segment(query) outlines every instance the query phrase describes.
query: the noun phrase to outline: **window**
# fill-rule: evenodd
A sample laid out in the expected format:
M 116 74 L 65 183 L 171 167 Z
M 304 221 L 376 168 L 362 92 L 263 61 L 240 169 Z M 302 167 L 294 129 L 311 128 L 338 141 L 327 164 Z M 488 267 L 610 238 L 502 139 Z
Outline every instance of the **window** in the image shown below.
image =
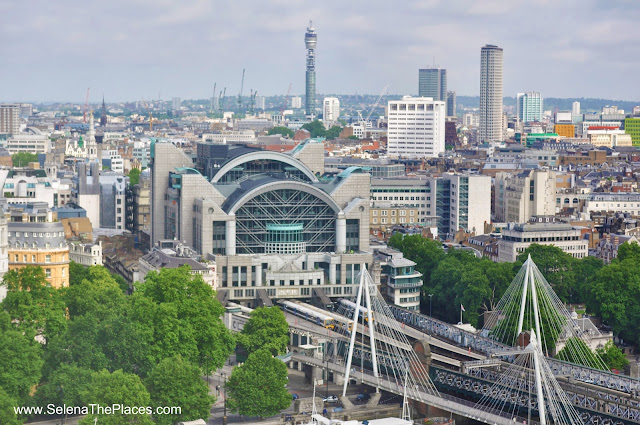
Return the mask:
M 62 270 L 62 277 L 65 277 L 66 275 L 66 270 L 64 267 Z
M 35 263 L 36 261 L 36 255 L 32 255 L 32 263 Z
M 15 254 L 14 259 L 15 262 L 18 262 L 19 260 L 19 255 L 17 254 Z
M 45 274 L 47 278 L 50 278 L 51 276 L 51 270 L 50 268 L 46 268 L 45 270 Z
M 45 258 L 45 263 L 51 263 L 51 255 L 46 255 Z

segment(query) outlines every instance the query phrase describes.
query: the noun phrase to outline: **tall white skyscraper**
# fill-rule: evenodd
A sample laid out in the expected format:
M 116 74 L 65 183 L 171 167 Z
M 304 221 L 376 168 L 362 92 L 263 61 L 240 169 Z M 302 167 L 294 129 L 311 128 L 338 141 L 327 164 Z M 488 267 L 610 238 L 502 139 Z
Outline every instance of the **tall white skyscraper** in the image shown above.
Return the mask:
M 446 106 L 445 101 L 434 101 L 433 98 L 404 96 L 402 100 L 388 101 L 388 121 L 387 142 L 388 154 L 414 158 L 435 157 L 445 150 L 445 128 Z
M 580 102 L 576 101 L 572 103 L 572 115 L 580 115 Z
M 323 121 L 329 123 L 337 121 L 340 115 L 340 102 L 338 98 L 332 97 L 324 98 L 323 105 Z
M 517 93 L 516 100 L 516 114 L 519 120 L 524 123 L 531 122 L 539 122 L 542 120 L 543 108 L 543 99 L 539 92 L 529 92 L 525 93 Z
M 483 141 L 488 141 L 503 140 L 502 118 L 503 114 L 503 49 L 494 45 L 485 45 L 481 50 L 480 89 L 480 139 Z

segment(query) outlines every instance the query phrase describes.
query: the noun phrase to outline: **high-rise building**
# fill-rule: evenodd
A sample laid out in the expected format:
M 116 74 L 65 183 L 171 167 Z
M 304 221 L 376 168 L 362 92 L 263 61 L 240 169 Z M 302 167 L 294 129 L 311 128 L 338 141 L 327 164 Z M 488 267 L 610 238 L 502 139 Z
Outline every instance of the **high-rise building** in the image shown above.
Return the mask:
M 15 134 L 19 133 L 20 129 L 20 118 L 21 108 L 20 104 L 0 104 L 0 133 L 6 133 Z
M 175 111 L 179 110 L 181 106 L 181 99 L 178 97 L 173 97 L 172 100 L 172 110 Z
M 517 93 L 516 100 L 516 114 L 519 120 L 525 123 L 530 122 L 539 122 L 542 120 L 543 108 L 543 99 L 539 92 L 529 92 L 525 93 Z
M 448 91 L 447 94 L 446 102 L 447 114 L 448 117 L 455 117 L 456 115 L 456 92 L 454 91 Z
M 503 135 L 502 121 L 503 113 L 503 49 L 494 45 L 485 45 L 481 50 L 480 89 L 480 137 L 481 141 L 503 140 Z
M 580 102 L 576 101 L 572 103 L 572 115 L 580 115 Z
M 427 68 L 425 69 L 419 69 L 419 89 L 418 93 L 419 97 L 430 97 L 437 101 L 447 101 L 447 82 L 446 69 L 436 68 Z
M 340 102 L 338 98 L 332 97 L 324 98 L 323 105 L 323 122 L 329 123 L 337 121 L 340 115 Z
M 315 114 L 316 77 L 315 68 L 315 51 L 317 43 L 317 35 L 311 21 L 305 34 L 305 43 L 307 51 L 306 62 L 306 93 L 305 91 L 306 99 L 306 115 L 312 118 Z
M 264 110 L 266 105 L 266 100 L 265 96 L 256 96 L 255 99 L 255 109 L 260 110 Z
M 291 99 L 290 107 L 294 109 L 298 109 L 302 108 L 302 98 L 299 96 L 293 96 Z
M 388 130 L 387 134 L 388 153 L 394 155 L 417 158 L 436 157 L 445 150 L 445 123 L 446 109 L 444 101 L 436 101 L 428 97 L 422 97 L 414 98 L 410 96 L 404 96 L 402 100 L 388 101 Z

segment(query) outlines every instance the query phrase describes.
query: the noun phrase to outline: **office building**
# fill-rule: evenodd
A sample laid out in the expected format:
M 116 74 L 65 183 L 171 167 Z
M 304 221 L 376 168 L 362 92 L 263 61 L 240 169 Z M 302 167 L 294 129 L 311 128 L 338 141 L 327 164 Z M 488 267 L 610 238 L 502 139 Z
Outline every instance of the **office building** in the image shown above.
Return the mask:
M 136 236 L 143 232 L 149 233 L 151 229 L 150 195 L 150 174 L 149 169 L 145 169 L 140 175 L 139 183 L 133 186 L 133 232 Z
M 392 248 L 387 248 L 376 251 L 376 260 L 380 262 L 382 275 L 382 292 L 386 299 L 393 304 L 408 310 L 419 311 L 420 307 L 420 291 L 423 283 L 422 274 L 415 269 L 416 263 L 404 257 L 402 252 Z
M 543 108 L 543 99 L 539 92 L 529 92 L 525 93 L 517 93 L 516 100 L 516 113 L 518 120 L 524 123 L 535 122 L 539 122 L 542 120 Z
M 576 101 L 574 101 L 572 105 L 572 116 L 573 114 L 575 116 L 580 115 L 580 106 L 581 108 L 580 102 Z
M 632 141 L 633 146 L 640 146 L 640 118 L 633 118 L 625 118 L 625 122 L 624 127 L 626 133 L 631 135 Z
M 21 108 L 20 104 L 0 104 L 0 133 L 16 134 L 20 132 L 20 125 L 21 123 L 20 118 Z
M 338 98 L 332 97 L 324 98 L 323 105 L 323 120 L 325 124 L 329 124 L 333 123 L 337 121 L 340 115 L 340 102 Z
M 8 223 L 8 248 L 9 270 L 15 270 L 30 266 L 38 266 L 43 268 L 48 283 L 55 288 L 67 287 L 69 283 L 69 248 L 65 239 L 64 225 L 57 219 L 57 215 L 49 209 L 46 203 L 36 203 L 18 206 L 9 205 L 4 203 L 4 215 Z
M 36 128 L 29 127 L 30 131 L 27 133 L 13 134 L 12 136 L 8 137 L 5 143 L 5 147 L 10 154 L 22 152 L 27 152 L 35 154 L 48 153 L 51 151 L 51 141 L 47 134 L 45 134 Z
M 483 235 L 485 223 L 491 223 L 491 177 L 482 175 L 445 173 L 440 177 L 429 177 L 424 179 L 404 178 L 373 179 L 371 183 L 371 227 L 383 227 L 393 225 L 416 225 L 422 227 L 428 227 L 434 236 L 445 238 L 461 230 Z
M 266 108 L 266 100 L 265 96 L 256 96 L 255 99 L 255 109 L 258 110 L 265 110 Z
M 151 177 L 151 202 L 152 244 L 165 239 L 176 239 L 193 248 L 198 254 L 215 260 L 219 296 L 253 305 L 269 304 L 272 298 L 344 297 L 356 295 L 358 273 L 363 264 L 372 264 L 374 258 L 369 250 L 369 209 L 370 175 L 361 167 L 351 167 L 332 177 L 318 178 L 324 171 L 324 146 L 321 140 L 307 139 L 286 154 L 241 146 L 199 144 L 196 171 L 192 159 L 171 143 L 156 142 L 152 148 Z
M 559 123 L 554 125 L 554 132 L 559 136 L 569 138 L 574 138 L 575 136 L 575 125 L 570 123 Z
M 72 191 L 72 201 L 85 210 L 93 228 L 100 228 L 100 210 L 101 197 L 100 176 L 101 167 L 97 160 L 89 163 L 81 162 L 76 164 L 77 170 L 73 180 L 74 185 Z
M 503 173 L 497 173 L 494 180 L 494 220 L 498 222 L 511 222 L 520 223 L 527 222 L 531 217 L 540 215 L 551 216 L 555 214 L 556 198 L 556 172 L 539 170 L 524 170 L 517 174 Z
M 102 256 L 103 255 L 102 248 L 102 243 L 100 240 L 97 244 L 91 243 L 85 243 L 76 240 L 76 241 L 68 241 L 69 251 L 69 260 L 87 267 L 95 265 L 103 265 Z
M 481 50 L 480 85 L 480 105 L 479 109 L 480 115 L 480 141 L 494 141 L 503 139 L 503 130 L 502 126 L 503 112 L 503 49 L 493 45 L 485 45 Z
M 99 180 L 100 186 L 100 228 L 117 229 L 121 230 L 125 229 L 126 219 L 126 190 L 129 183 L 129 178 L 120 173 L 108 171 L 100 174 Z
M 586 135 L 589 141 L 589 143 L 596 147 L 603 147 L 612 148 L 617 146 L 624 147 L 630 147 L 633 143 L 632 135 L 625 132 L 625 130 L 615 129 L 595 129 L 591 130 L 588 130 Z
M 436 68 L 429 68 L 425 69 L 419 69 L 419 84 L 418 97 L 430 97 L 437 101 L 447 101 L 447 82 L 446 69 Z
M 388 115 L 387 150 L 389 155 L 412 158 L 436 157 L 445 150 L 445 125 L 446 107 L 444 101 L 436 101 L 431 98 L 423 97 L 414 98 L 409 96 L 404 96 L 402 100 L 388 101 Z
M 177 111 L 180 110 L 181 106 L 181 99 L 178 97 L 173 97 L 172 100 L 172 109 L 173 111 Z
M 498 243 L 498 262 L 514 262 L 520 254 L 524 252 L 531 244 L 548 245 L 556 246 L 577 259 L 582 259 L 588 255 L 588 241 L 581 238 L 582 232 L 580 228 L 574 227 L 567 223 L 556 221 L 556 217 L 533 217 L 529 222 L 522 224 L 509 223 L 506 229 L 503 229 L 501 238 Z
M 293 96 L 290 101 L 291 101 L 290 107 L 294 109 L 301 109 L 302 107 L 302 97 L 298 96 Z
M 455 117 L 456 115 L 456 92 L 454 91 L 448 91 L 447 94 L 447 99 L 446 103 L 447 111 L 447 117 Z
M 305 35 L 305 45 L 307 50 L 306 61 L 306 83 L 305 100 L 306 104 L 305 107 L 306 115 L 312 119 L 315 114 L 316 77 L 315 66 L 315 51 L 317 44 L 317 34 L 311 22 L 310 22 Z

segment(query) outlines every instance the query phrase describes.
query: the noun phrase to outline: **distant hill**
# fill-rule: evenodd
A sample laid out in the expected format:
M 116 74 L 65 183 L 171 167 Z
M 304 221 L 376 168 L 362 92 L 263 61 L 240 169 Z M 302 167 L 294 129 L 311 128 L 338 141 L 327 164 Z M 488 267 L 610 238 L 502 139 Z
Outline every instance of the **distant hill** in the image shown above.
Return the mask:
M 579 101 L 581 105 L 581 113 L 596 111 L 601 111 L 601 108 L 608 105 L 615 105 L 619 108 L 624 109 L 625 113 L 631 113 L 633 106 L 640 106 L 640 101 L 635 102 L 631 101 L 612 100 L 608 99 L 582 98 L 544 98 L 544 110 L 552 110 L 556 108 L 560 110 L 571 110 L 574 101 Z M 457 96 L 456 101 L 458 105 L 462 105 L 466 107 L 479 107 L 479 96 Z M 515 97 L 504 97 L 504 106 L 515 106 Z

